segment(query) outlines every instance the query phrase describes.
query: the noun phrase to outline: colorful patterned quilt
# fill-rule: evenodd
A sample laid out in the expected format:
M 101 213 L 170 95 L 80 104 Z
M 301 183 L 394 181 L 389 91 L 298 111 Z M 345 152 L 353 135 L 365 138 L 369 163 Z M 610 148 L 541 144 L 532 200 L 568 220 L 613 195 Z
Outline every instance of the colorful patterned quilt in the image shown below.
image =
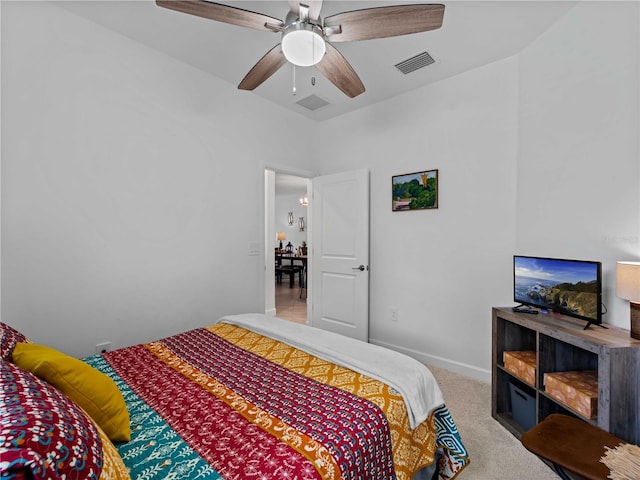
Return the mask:
M 469 463 L 468 456 L 449 412 L 444 405 L 433 411 L 427 420 L 412 431 L 402 397 L 385 384 L 272 339 L 234 325 L 221 323 L 210 327 L 190 331 L 147 344 L 133 346 L 84 359 L 88 363 L 111 377 L 123 393 L 131 420 L 131 442 L 115 444 L 134 480 L 179 479 L 292 479 L 307 480 L 388 479 L 409 480 L 418 470 L 433 463 L 439 450 L 439 479 L 452 479 Z

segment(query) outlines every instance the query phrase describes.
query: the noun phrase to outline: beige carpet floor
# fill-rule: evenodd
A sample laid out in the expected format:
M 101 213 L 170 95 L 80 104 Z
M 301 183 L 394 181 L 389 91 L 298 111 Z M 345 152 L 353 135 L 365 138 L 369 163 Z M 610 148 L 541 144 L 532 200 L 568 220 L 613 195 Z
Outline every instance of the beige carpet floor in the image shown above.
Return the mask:
M 447 406 L 451 413 L 472 461 L 456 479 L 465 480 L 555 480 L 559 478 L 552 469 L 524 448 L 519 441 L 491 417 L 491 389 L 489 384 L 454 373 L 444 369 L 428 366 L 440 385 Z

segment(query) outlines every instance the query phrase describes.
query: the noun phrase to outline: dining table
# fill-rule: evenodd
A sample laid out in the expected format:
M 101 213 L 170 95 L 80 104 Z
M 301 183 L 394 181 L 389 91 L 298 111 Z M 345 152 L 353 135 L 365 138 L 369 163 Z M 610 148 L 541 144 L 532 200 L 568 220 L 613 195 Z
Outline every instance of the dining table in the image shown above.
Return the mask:
M 299 280 L 301 288 L 303 288 L 306 282 L 307 255 L 299 255 L 291 253 L 276 253 L 275 259 L 278 266 L 290 269 L 289 276 L 290 288 L 293 288 L 294 284 L 295 271 L 299 272 Z M 295 269 L 296 265 L 300 267 L 300 269 Z M 300 261 L 300 266 L 295 264 Z

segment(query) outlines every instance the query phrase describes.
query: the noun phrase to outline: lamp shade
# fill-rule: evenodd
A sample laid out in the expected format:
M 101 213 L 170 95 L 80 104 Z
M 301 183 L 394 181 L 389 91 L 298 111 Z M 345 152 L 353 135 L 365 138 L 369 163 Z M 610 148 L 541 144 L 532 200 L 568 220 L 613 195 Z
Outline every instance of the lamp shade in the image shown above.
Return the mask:
M 286 240 L 286 236 L 285 232 L 277 232 L 277 239 L 278 241 L 282 241 Z
M 616 295 L 621 298 L 634 302 L 640 303 L 640 262 L 617 262 L 616 275 Z
M 317 26 L 312 24 L 300 22 L 295 22 L 284 30 L 281 43 L 282 52 L 287 60 L 297 66 L 311 66 L 316 64 L 324 57 L 326 50 L 325 42 L 322 36 L 322 30 Z

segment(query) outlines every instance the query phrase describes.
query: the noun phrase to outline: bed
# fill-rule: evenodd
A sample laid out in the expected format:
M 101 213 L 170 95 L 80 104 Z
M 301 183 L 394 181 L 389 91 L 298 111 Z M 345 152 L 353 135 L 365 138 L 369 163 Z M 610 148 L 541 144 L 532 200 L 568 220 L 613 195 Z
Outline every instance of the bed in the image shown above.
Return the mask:
M 245 314 L 223 317 L 214 325 L 188 331 L 163 339 L 77 360 L 33 343 L 5 324 L 2 336 L 2 372 L 3 394 L 0 406 L 0 476 L 46 478 L 65 473 L 66 478 L 199 479 L 291 479 L 310 480 L 455 478 L 469 463 L 468 455 L 433 376 L 424 365 L 396 352 L 325 331 L 262 315 Z M 71 373 L 43 371 L 42 364 L 58 354 Z M 82 417 L 86 424 L 78 426 L 60 412 L 77 408 L 71 417 Z M 43 434 L 42 419 L 34 417 L 35 405 L 43 412 L 50 427 Z M 61 440 L 51 441 L 59 429 Z M 43 405 L 45 399 L 55 403 Z

